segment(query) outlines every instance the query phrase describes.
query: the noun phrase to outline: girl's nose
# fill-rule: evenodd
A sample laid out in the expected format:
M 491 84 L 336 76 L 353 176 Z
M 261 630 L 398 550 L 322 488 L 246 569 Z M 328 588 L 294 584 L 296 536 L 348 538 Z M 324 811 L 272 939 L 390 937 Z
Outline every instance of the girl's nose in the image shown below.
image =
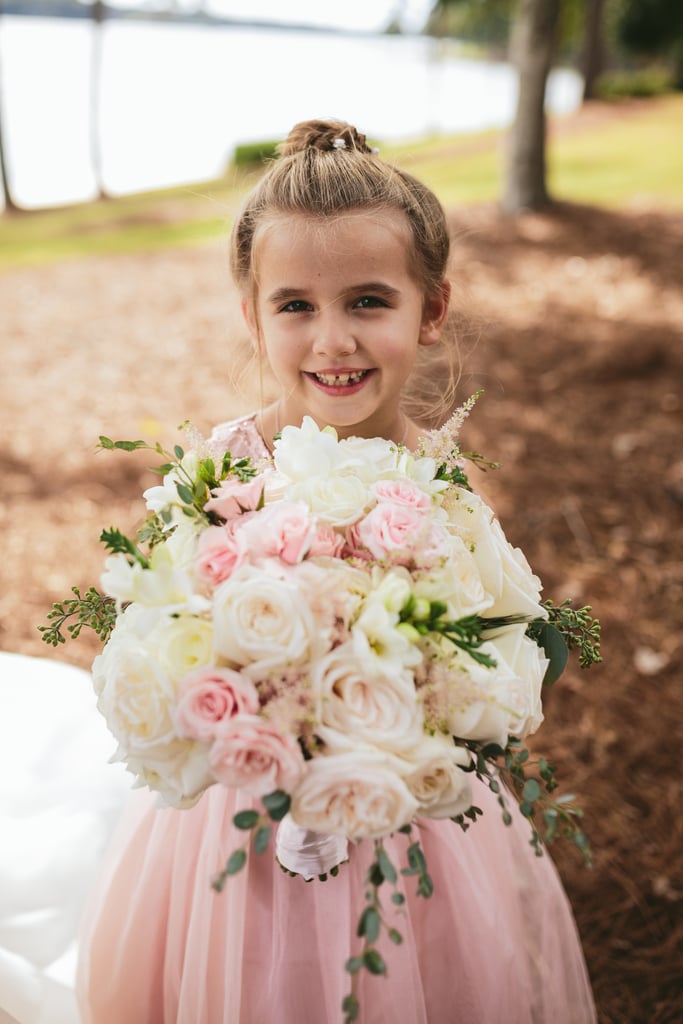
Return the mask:
M 333 310 L 324 310 L 319 313 L 315 320 L 314 326 L 315 338 L 313 344 L 313 352 L 318 355 L 338 356 L 349 355 L 356 351 L 357 345 L 351 326 L 342 315 Z

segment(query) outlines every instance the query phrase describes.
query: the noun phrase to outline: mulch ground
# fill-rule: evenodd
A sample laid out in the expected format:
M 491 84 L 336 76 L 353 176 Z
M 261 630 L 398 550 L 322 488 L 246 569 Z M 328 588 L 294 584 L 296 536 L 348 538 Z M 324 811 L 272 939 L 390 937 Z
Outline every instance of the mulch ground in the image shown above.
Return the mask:
M 602 1024 L 672 1024 L 683 1019 L 683 790 L 681 779 L 683 623 L 683 214 L 653 210 L 620 212 L 561 205 L 544 214 L 503 221 L 488 207 L 452 211 L 456 304 L 461 309 L 462 399 L 482 387 L 486 391 L 466 426 L 464 444 L 502 462 L 501 469 L 480 479 L 513 542 L 521 546 L 553 599 L 590 603 L 603 624 L 603 664 L 584 673 L 574 666 L 547 696 L 545 724 L 533 746 L 556 762 L 561 780 L 583 805 L 595 860 L 589 871 L 574 848 L 553 848 L 583 939 Z M 93 451 L 98 435 L 177 442 L 176 426 L 188 417 L 202 431 L 257 404 L 259 385 L 228 278 L 225 243 L 131 256 L 74 261 L 0 275 L 3 322 L 0 398 L 3 557 L 0 561 L 0 648 L 88 665 L 97 645 L 86 640 L 55 651 L 44 646 L 36 629 L 54 600 L 68 595 L 70 585 L 97 582 L 103 556 L 96 537 L 105 525 L 131 529 L 142 515 L 141 490 L 151 484 L 150 457 Z

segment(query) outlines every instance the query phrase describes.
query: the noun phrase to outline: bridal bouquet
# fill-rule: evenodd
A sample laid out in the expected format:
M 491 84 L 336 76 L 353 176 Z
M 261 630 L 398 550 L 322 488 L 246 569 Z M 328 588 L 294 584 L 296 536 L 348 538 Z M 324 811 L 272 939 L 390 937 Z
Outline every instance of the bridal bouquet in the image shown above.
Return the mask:
M 419 817 L 452 818 L 465 829 L 477 817 L 469 781 L 475 773 L 498 794 L 505 821 L 510 816 L 500 778 L 505 772 L 517 790 L 537 849 L 560 830 L 586 849 L 575 806 L 553 799 L 554 768 L 541 759 L 538 778 L 526 777 L 524 740 L 542 723 L 541 684 L 562 670 L 568 646 L 579 646 L 584 664 L 597 659 L 597 626 L 582 609 L 540 603 L 540 584 L 520 551 L 510 546 L 491 510 L 469 488 L 452 431 L 427 435 L 417 456 L 385 439 L 338 438 L 333 428 L 320 429 L 307 417 L 300 428 L 284 427 L 271 458 L 256 466 L 197 439 L 191 452 L 178 447 L 161 468 L 162 484 L 144 492 L 150 514 L 135 541 L 112 528 L 101 537 L 109 552 L 101 588 L 54 607 L 43 638 L 55 644 L 64 639 L 59 627 L 74 614 L 73 635 L 87 623 L 107 642 L 92 666 L 98 705 L 118 743 L 117 757 L 167 804 L 188 808 L 214 783 L 252 793 L 256 806 L 234 818 L 259 853 L 269 845 L 271 822 L 286 822 L 303 833 L 376 842 L 367 904 L 359 925 L 365 951 L 346 965 L 353 975 L 362 967 L 381 974 L 385 968 L 373 944 L 382 925 L 377 902 L 378 885 L 397 880 L 381 840 Z M 420 892 L 428 897 L 432 884 L 418 843 L 410 843 L 405 873 L 416 875 Z M 243 865 L 249 840 L 232 855 L 216 887 Z M 101 438 L 103 448 L 131 450 L 152 445 Z M 352 995 L 346 1019 L 355 1019 Z M 333 843 L 333 873 L 339 854 Z

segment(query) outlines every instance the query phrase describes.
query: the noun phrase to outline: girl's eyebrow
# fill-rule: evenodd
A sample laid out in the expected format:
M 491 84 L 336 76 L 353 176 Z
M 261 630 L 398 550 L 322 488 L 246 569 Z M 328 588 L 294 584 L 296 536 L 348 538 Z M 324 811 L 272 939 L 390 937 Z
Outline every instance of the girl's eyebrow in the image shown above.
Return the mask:
M 371 293 L 389 299 L 396 299 L 400 294 L 399 290 L 384 282 L 371 282 L 358 283 L 350 286 L 341 294 L 360 294 Z M 308 293 L 307 289 L 284 286 L 277 289 L 268 296 L 268 303 L 276 305 L 286 300 L 291 300 L 306 297 Z

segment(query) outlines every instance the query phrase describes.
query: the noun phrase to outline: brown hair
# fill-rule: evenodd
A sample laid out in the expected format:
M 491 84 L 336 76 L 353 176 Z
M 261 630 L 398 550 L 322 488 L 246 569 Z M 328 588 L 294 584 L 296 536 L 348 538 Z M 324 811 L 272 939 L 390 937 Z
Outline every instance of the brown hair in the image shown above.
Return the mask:
M 412 236 L 411 253 L 414 273 L 426 296 L 438 288 L 445 275 L 449 253 L 449 236 L 444 212 L 435 195 L 412 175 L 378 158 L 361 133 L 344 122 L 312 120 L 295 125 L 280 148 L 281 156 L 270 167 L 246 200 L 233 227 L 231 242 L 231 269 L 236 282 L 243 291 L 253 290 L 253 253 L 255 238 L 260 227 L 275 215 L 294 214 L 327 218 L 354 211 L 398 210 L 406 215 Z
M 409 173 L 382 160 L 368 144 L 365 136 L 346 122 L 311 120 L 296 124 L 279 148 L 280 156 L 271 165 L 246 199 L 231 231 L 230 264 L 233 277 L 243 294 L 255 297 L 256 285 L 254 250 L 260 231 L 279 216 L 296 214 L 308 217 L 328 218 L 359 211 L 375 212 L 395 210 L 405 215 L 409 229 L 412 271 L 426 298 L 439 289 L 446 275 L 450 248 L 449 232 L 443 207 L 432 191 Z M 423 421 L 440 421 L 453 407 L 456 380 L 454 347 L 450 344 L 438 359 L 441 365 L 436 379 L 424 366 L 426 353 L 422 353 L 417 370 L 407 388 L 408 401 L 403 401 L 410 414 Z M 449 368 L 444 384 L 444 361 Z

